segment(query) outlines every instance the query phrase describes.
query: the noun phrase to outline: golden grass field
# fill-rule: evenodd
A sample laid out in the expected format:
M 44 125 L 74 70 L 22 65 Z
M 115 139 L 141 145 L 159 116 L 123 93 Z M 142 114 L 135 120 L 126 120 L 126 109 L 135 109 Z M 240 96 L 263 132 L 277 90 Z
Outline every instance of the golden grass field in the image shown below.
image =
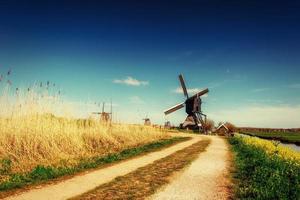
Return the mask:
M 148 126 L 122 124 L 118 123 L 102 123 L 97 119 L 92 118 L 84 119 L 77 119 L 68 115 L 71 111 L 67 107 L 67 103 L 60 100 L 58 96 L 53 95 L 49 95 L 47 91 L 38 92 L 36 88 L 30 88 L 30 90 L 18 91 L 13 91 L 8 87 L 4 88 L 0 97 L 0 160 L 9 159 L 12 163 L 12 172 L 23 172 L 28 171 L 39 165 L 50 165 L 54 166 L 75 164 L 82 158 L 105 155 L 109 153 L 117 152 L 121 150 L 154 141 L 159 139 L 168 137 L 168 135 L 164 130 Z M 60 113 L 58 117 L 52 113 Z

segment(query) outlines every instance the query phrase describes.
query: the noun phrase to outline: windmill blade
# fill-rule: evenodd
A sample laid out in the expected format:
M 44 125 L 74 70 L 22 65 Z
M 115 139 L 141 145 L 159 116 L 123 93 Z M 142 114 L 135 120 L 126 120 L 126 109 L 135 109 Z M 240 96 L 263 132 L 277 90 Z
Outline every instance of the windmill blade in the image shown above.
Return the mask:
M 186 87 L 182 73 L 181 75 L 180 73 L 179 78 L 183 91 L 185 97 L 188 98 L 188 95 Z
M 190 99 L 194 98 L 198 96 L 199 97 L 209 92 L 208 88 L 205 89 L 197 93 L 191 97 L 188 99 Z
M 164 111 L 165 115 L 169 114 L 178 110 L 184 107 L 184 103 L 179 103 L 181 104 L 178 104 Z

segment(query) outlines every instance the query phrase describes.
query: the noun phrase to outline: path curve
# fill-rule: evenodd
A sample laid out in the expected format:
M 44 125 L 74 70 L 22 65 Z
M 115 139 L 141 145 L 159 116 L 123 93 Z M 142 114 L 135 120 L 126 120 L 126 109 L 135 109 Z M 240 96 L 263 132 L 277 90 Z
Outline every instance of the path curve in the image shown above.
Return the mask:
M 49 185 L 41 188 L 29 190 L 28 192 L 18 194 L 14 196 L 10 196 L 4 199 L 7 200 L 58 200 L 67 199 L 79 195 L 95 188 L 100 185 L 108 182 L 119 176 L 123 176 L 139 168 L 147 165 L 151 163 L 156 160 L 163 158 L 175 152 L 191 145 L 201 140 L 201 136 L 193 135 L 189 134 L 188 136 L 193 138 L 192 139 L 175 145 L 157 152 L 150 153 L 143 156 L 131 159 L 127 161 L 122 162 L 109 167 L 97 170 L 83 175 L 79 175 L 72 178 L 63 181 L 53 185 Z M 187 136 L 187 134 L 180 134 L 180 136 Z
M 173 178 L 170 184 L 165 187 L 160 191 L 159 191 L 148 199 L 157 200 L 166 200 L 170 199 L 175 200 L 194 200 L 207 199 L 211 200 L 218 199 L 229 199 L 229 180 L 228 176 L 229 164 L 229 151 L 228 146 L 223 138 L 216 136 L 205 136 L 211 138 L 211 143 L 207 148 L 206 152 L 201 153 L 199 157 L 188 167 L 181 173 L 176 175 Z

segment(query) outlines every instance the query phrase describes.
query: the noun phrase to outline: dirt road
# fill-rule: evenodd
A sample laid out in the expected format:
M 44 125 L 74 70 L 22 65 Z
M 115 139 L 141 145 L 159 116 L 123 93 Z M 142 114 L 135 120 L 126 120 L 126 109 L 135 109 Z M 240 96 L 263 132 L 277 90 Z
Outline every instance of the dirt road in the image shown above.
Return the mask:
M 166 200 L 170 199 L 175 200 L 185 200 L 211 199 L 209 200 L 218 199 L 228 199 L 229 195 L 229 187 L 228 189 L 229 181 L 227 175 L 228 175 L 229 157 L 229 150 L 226 144 L 224 139 L 216 136 L 211 136 L 211 143 L 208 147 L 206 152 L 202 153 L 190 166 L 181 173 L 177 174 L 172 180 L 171 183 L 148 199 L 157 200 Z
M 101 169 L 79 176 L 66 180 L 57 184 L 46 186 L 38 189 L 34 189 L 27 192 L 19 194 L 15 196 L 11 196 L 6 198 L 8 200 L 48 200 L 46 199 L 53 200 L 67 199 L 79 195 L 92 189 L 102 184 L 110 181 L 119 176 L 123 176 L 135 170 L 140 167 L 146 166 L 154 161 L 165 157 L 175 152 L 191 145 L 201 140 L 201 137 L 193 135 L 187 135 L 194 138 L 193 139 L 175 145 L 157 152 L 154 152 L 137 158 L 122 162 L 106 168 Z
M 171 178 L 170 183 L 148 198 L 157 200 L 164 199 L 178 199 L 182 200 L 187 199 L 228 199 L 229 196 L 228 181 L 229 152 L 228 147 L 224 139 L 216 136 L 202 136 L 188 134 L 194 138 L 192 139 L 175 145 L 171 147 L 136 158 L 116 164 L 112 166 L 98 170 L 66 180 L 57 184 L 46 186 L 38 189 L 34 189 L 27 192 L 6 198 L 10 200 L 32 200 L 49 199 L 53 200 L 60 199 L 67 199 L 81 194 L 91 190 L 102 184 L 107 183 L 119 176 L 123 176 L 138 169 L 138 168 L 146 166 L 157 160 L 164 158 L 201 140 L 205 137 L 209 137 L 211 141 L 205 152 L 201 153 L 199 157 L 189 166 Z

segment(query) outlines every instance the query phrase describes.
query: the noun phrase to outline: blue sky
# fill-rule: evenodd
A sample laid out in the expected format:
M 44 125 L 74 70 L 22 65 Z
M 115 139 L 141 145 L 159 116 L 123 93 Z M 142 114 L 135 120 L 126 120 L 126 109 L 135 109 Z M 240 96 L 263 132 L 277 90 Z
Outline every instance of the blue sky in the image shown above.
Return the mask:
M 64 98 L 74 103 L 79 107 L 88 102 L 109 102 L 112 97 L 117 119 L 124 122 L 141 123 L 141 119 L 147 115 L 156 123 L 163 123 L 166 119 L 177 125 L 185 118 L 185 112 L 182 110 L 165 117 L 162 111 L 184 100 L 183 95 L 176 93 L 176 88 L 179 87 L 178 74 L 183 73 L 188 87 L 192 89 L 201 89 L 207 87 L 211 90 L 204 99 L 203 109 L 208 116 L 216 121 L 229 121 L 242 126 L 279 127 L 300 127 L 300 25 L 299 2 L 295 1 L 278 2 L 274 1 L 230 1 L 225 3 L 221 1 L 146 1 L 28 1 L 3 1 L 0 5 L 0 74 L 12 68 L 13 85 L 26 87 L 37 81 L 53 81 L 63 90 Z M 91 109 L 78 108 L 81 114 L 89 114 Z

